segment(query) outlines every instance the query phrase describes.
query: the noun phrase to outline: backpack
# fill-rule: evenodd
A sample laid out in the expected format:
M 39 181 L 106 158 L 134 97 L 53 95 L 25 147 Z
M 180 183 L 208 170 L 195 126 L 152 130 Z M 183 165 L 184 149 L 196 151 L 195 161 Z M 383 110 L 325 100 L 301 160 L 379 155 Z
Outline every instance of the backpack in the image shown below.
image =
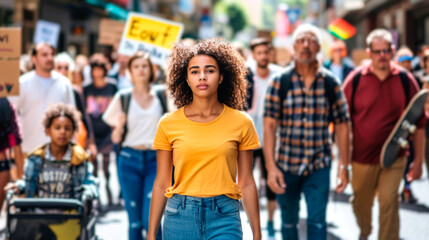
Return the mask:
M 246 99 L 247 105 L 245 110 L 251 109 L 252 107 L 253 98 L 254 88 L 254 75 L 250 67 L 247 68 L 246 79 L 248 84 L 247 89 L 247 94 Z
M 404 106 L 407 106 L 410 99 L 410 95 L 409 91 L 410 87 L 409 79 L 406 71 L 405 70 L 401 70 L 399 75 L 400 75 L 401 82 L 403 86 L 403 88 L 406 98 L 406 105 Z M 362 74 L 361 73 L 361 67 L 357 72 L 353 78 L 352 83 L 352 92 L 350 106 L 350 111 L 351 113 L 354 112 L 354 96 L 360 80 Z
M 330 122 L 334 120 L 333 118 L 332 107 L 335 103 L 337 99 L 334 89 L 335 88 L 335 84 L 340 85 L 339 81 L 337 79 L 330 71 L 323 67 L 322 66 L 322 71 L 325 76 L 324 81 L 325 96 L 328 100 L 329 106 L 329 116 L 328 118 Z M 292 75 L 294 71 L 295 66 L 292 65 L 287 67 L 278 77 L 280 77 L 280 88 L 279 92 L 280 100 L 280 106 L 283 110 L 283 103 L 287 95 L 287 93 L 292 87 Z M 280 113 L 280 120 L 282 117 L 283 111 L 281 109 Z
M 167 99 L 165 91 L 166 91 L 166 88 L 161 86 L 154 86 L 155 91 L 156 95 L 160 102 L 162 107 L 162 111 L 164 115 L 167 111 Z M 132 92 L 121 93 L 120 98 L 122 111 L 128 116 L 128 112 L 130 103 L 131 97 Z M 121 140 L 121 145 L 124 140 L 128 130 L 127 128 L 127 124 L 125 124 L 124 129 Z
M 13 112 L 9 102 L 6 98 L 0 98 L 0 112 L 3 114 L 0 114 L 0 139 L 6 139 L 8 135 L 12 132 L 12 128 L 11 128 Z

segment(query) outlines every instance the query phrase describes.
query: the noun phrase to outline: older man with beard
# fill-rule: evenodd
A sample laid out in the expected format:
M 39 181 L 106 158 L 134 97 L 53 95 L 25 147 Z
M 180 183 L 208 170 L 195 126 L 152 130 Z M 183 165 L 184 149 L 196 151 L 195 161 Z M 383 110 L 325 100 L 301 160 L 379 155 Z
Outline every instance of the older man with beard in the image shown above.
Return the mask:
M 334 122 L 335 126 L 340 158 L 337 191 L 342 192 L 348 184 L 348 174 L 347 170 L 349 130 L 349 115 L 346 100 L 341 90 L 339 80 L 328 70 L 320 66 L 315 58 L 321 47 L 321 41 L 319 29 L 309 24 L 303 24 L 296 29 L 293 35 L 295 58 L 294 62 L 270 82 L 265 100 L 264 125 L 264 149 L 266 165 L 268 172 L 268 184 L 272 191 L 278 194 L 277 199 L 281 208 L 282 230 L 283 239 L 298 239 L 299 202 L 301 197 L 301 193 L 304 193 L 307 205 L 307 239 L 327 239 L 326 210 L 329 194 L 330 178 L 331 154 L 330 136 L 328 128 L 330 122 Z

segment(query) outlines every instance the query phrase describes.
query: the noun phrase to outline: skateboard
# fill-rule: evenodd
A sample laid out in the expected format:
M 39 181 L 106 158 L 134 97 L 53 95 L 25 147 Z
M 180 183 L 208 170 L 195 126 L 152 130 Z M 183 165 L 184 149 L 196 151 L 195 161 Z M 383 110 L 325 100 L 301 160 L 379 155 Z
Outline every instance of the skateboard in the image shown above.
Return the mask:
M 417 129 L 415 124 L 420 118 L 424 110 L 424 106 L 429 93 L 428 90 L 421 90 L 413 97 L 402 114 L 389 136 L 385 142 L 382 148 L 380 159 L 380 164 L 382 168 L 386 168 L 391 166 L 396 159 L 399 153 L 402 149 L 406 149 L 409 145 L 408 138 L 410 134 L 414 134 Z

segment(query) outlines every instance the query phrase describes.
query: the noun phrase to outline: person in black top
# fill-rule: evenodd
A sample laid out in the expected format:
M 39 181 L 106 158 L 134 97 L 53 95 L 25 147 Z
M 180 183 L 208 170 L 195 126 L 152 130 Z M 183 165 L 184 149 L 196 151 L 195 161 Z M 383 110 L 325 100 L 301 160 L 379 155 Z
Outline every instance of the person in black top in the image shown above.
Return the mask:
M 110 158 L 110 154 L 113 150 L 113 144 L 111 141 L 111 128 L 102 120 L 102 116 L 117 90 L 117 86 L 108 82 L 110 81 L 107 77 L 107 59 L 99 58 L 97 59 L 93 59 L 90 63 L 91 69 L 92 83 L 84 88 L 84 93 L 86 105 L 86 110 L 90 117 L 94 131 L 95 141 L 97 147 L 98 153 L 101 153 L 103 157 L 103 169 L 106 180 L 106 190 L 108 197 L 108 202 L 110 206 L 112 203 L 112 197 L 110 188 L 108 184 L 109 183 L 110 175 L 108 169 Z M 94 165 L 94 175 L 97 176 L 97 162 L 95 158 Z

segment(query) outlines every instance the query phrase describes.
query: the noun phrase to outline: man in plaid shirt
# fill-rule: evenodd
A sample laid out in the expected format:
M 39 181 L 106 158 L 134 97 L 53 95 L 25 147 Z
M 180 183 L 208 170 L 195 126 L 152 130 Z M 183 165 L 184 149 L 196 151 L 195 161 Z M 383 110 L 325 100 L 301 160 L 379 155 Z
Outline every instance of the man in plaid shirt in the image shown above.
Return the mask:
M 298 232 L 297 228 L 300 196 L 303 191 L 307 202 L 307 239 L 326 239 L 326 209 L 329 192 L 329 177 L 331 159 L 330 138 L 328 127 L 330 121 L 334 122 L 340 155 L 337 192 L 343 192 L 348 183 L 349 131 L 349 116 L 347 103 L 338 80 L 327 70 L 318 66 L 316 56 L 320 49 L 321 38 L 317 28 L 309 24 L 303 24 L 298 27 L 293 35 L 295 58 L 294 64 L 272 80 L 268 88 L 265 102 L 264 123 L 264 150 L 268 175 L 267 183 L 272 190 L 278 194 L 277 198 L 281 209 L 283 239 L 298 239 Z M 282 97 L 280 83 L 285 84 L 286 80 L 290 81 L 289 87 L 286 94 Z M 334 96 L 331 104 L 328 93 Z M 276 130 L 280 139 L 276 140 Z M 274 153 L 277 141 L 277 154 Z

